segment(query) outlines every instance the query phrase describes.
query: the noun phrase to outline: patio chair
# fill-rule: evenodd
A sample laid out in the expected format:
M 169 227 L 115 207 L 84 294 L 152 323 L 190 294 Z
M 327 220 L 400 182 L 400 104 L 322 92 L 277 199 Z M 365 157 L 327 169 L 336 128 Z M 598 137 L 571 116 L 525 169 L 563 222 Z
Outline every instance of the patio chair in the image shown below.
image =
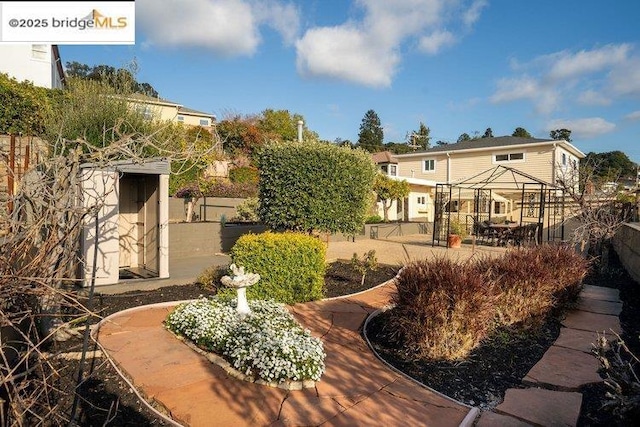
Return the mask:
M 474 228 L 473 226 L 474 233 L 479 240 L 479 242 L 485 244 L 489 243 L 494 245 L 498 237 L 496 230 L 490 227 L 488 221 L 476 222 L 474 218 Z
M 510 243 L 514 245 L 523 246 L 538 245 L 538 231 L 539 223 L 531 223 L 529 224 L 525 224 L 517 227 L 512 230 L 509 239 Z

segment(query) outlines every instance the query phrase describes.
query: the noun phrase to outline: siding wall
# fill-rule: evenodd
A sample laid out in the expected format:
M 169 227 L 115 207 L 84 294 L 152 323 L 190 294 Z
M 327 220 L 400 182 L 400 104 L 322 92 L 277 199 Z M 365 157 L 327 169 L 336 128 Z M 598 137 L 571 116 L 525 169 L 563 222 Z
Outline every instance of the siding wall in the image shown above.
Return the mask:
M 467 179 L 501 164 L 505 166 L 511 167 L 550 183 L 554 182 L 553 171 L 553 147 L 549 146 L 539 147 L 500 149 L 487 149 L 482 151 L 457 153 L 452 151 L 450 155 L 451 167 L 451 173 L 450 182 Z M 412 177 L 431 180 L 441 183 L 447 183 L 447 156 L 443 153 L 435 153 L 417 157 L 398 157 L 399 176 Z M 508 162 L 494 163 L 493 156 L 497 154 L 524 153 L 525 162 Z M 432 173 L 423 173 L 422 166 L 424 159 L 436 159 L 436 171 Z M 575 157 L 570 156 L 573 160 Z

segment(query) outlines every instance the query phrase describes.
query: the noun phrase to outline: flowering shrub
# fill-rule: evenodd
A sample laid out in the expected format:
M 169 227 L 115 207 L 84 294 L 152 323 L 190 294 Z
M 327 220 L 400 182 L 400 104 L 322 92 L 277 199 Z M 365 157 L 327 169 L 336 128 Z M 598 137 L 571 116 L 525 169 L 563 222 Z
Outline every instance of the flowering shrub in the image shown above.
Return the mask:
M 312 337 L 309 331 L 302 328 L 284 306 L 271 300 L 252 300 L 248 302 L 252 313 L 240 317 L 235 310 L 237 302 L 235 298 L 213 297 L 209 299 L 205 298 L 179 305 L 167 318 L 165 324 L 168 329 L 177 334 L 185 337 L 197 344 L 200 348 L 217 353 L 227 358 L 234 368 L 247 375 L 257 377 L 267 381 L 282 382 L 288 380 L 298 381 L 307 380 L 318 381 L 325 370 L 324 362 L 325 356 L 322 343 L 318 338 Z

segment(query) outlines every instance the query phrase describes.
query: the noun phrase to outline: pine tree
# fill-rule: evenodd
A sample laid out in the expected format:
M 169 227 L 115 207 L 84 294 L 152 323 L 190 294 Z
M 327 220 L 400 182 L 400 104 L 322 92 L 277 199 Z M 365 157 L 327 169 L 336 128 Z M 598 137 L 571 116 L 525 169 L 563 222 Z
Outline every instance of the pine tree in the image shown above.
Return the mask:
M 358 142 L 359 147 L 370 152 L 374 152 L 381 151 L 383 147 L 383 131 L 379 117 L 374 110 L 368 110 L 362 120 L 360 127 Z

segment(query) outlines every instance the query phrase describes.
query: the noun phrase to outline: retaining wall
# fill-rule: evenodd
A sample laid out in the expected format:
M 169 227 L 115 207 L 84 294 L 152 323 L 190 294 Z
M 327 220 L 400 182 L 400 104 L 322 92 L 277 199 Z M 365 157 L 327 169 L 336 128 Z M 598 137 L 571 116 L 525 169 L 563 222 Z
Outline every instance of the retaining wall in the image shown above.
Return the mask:
M 625 223 L 617 232 L 613 239 L 613 245 L 619 257 L 622 264 L 633 279 L 638 283 L 640 283 L 640 223 Z
M 222 223 L 218 221 L 209 221 L 205 222 L 173 222 L 169 224 L 169 249 L 171 258 L 177 259 L 195 256 L 206 256 L 218 253 L 228 253 L 239 237 L 247 233 L 260 233 L 266 231 L 267 227 L 261 224 Z M 333 234 L 329 236 L 323 236 L 324 239 L 332 242 L 368 239 L 384 239 L 389 237 L 416 234 L 426 234 L 431 233 L 430 223 L 414 223 L 409 222 L 405 223 L 366 224 L 361 231 L 354 236 L 339 234 Z

